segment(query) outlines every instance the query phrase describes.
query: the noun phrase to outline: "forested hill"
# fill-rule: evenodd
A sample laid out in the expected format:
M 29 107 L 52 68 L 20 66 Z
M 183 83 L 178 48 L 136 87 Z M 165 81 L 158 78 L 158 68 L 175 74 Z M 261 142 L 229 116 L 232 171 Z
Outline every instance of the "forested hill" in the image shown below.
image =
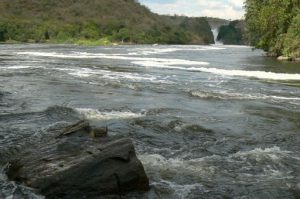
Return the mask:
M 61 43 L 69 43 L 90 41 L 111 42 L 141 43 L 191 44 L 208 44 L 213 43 L 213 36 L 208 23 L 205 18 L 170 17 L 157 15 L 149 11 L 149 9 L 141 5 L 135 0 L 0 0 L 0 41 L 42 42 L 47 41 L 53 41 Z
M 223 44 L 238 45 L 247 45 L 248 43 L 248 42 L 245 35 L 245 22 L 242 20 L 235 20 L 230 22 L 228 23 L 230 24 L 220 26 L 218 35 L 217 40 L 223 43 Z
M 251 44 L 268 52 L 272 56 L 286 56 L 287 59 L 300 59 L 300 0 L 263 0 L 265 1 L 257 0 L 245 0 L 246 16 L 246 27 L 248 38 Z

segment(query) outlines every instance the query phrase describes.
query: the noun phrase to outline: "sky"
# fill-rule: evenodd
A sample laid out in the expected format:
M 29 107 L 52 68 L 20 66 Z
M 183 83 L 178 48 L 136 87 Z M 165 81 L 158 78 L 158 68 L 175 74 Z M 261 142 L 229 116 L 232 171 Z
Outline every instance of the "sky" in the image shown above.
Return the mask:
M 201 16 L 215 17 L 220 18 L 233 20 L 235 19 L 239 19 L 243 18 L 244 14 L 243 4 L 244 0 L 139 0 L 140 3 L 147 6 L 152 11 L 156 13 L 161 14 L 174 15 L 174 14 L 194 17 Z

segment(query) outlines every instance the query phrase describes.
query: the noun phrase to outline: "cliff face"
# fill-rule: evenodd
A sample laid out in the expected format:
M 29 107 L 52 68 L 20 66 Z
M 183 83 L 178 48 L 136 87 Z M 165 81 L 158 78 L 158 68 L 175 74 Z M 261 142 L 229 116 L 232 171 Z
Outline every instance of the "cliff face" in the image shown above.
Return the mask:
M 216 29 L 224 25 L 228 25 L 230 22 L 229 20 L 217 18 L 207 17 L 206 19 L 211 27 L 212 29 Z
M 105 37 L 112 41 L 121 41 L 131 43 L 136 43 L 201 44 L 207 44 L 212 43 L 210 38 L 212 37 L 208 23 L 204 18 L 168 17 L 164 16 L 160 16 L 149 11 L 149 9 L 141 5 L 135 0 L 57 0 L 0 0 L 0 41 L 10 40 L 25 41 L 35 40 L 33 41 L 55 40 L 64 41 L 72 39 L 97 39 Z
M 240 20 L 234 20 L 236 21 L 232 21 L 227 25 L 222 25 L 219 29 L 219 33 L 217 39 L 217 40 L 222 42 L 224 44 L 240 45 L 244 45 L 248 43 L 245 37 L 245 25 L 244 21 Z
M 188 33 L 188 43 L 193 44 L 212 44 L 214 43 L 214 39 L 213 35 L 211 31 L 211 28 L 206 18 L 202 17 L 193 17 L 193 18 L 181 16 L 159 16 L 161 17 L 169 24 L 172 26 L 177 27 L 177 29 L 181 29 L 186 32 Z

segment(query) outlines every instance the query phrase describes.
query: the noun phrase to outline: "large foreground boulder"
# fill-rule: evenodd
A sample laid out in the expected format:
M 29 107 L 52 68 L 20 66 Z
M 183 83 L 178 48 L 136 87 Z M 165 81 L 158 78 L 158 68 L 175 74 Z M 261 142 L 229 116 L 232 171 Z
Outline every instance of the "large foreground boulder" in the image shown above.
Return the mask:
M 136 156 L 134 146 L 130 139 L 114 137 L 96 138 L 90 134 L 95 132 L 86 121 L 82 121 L 64 128 L 58 132 L 57 129 L 51 139 L 41 139 L 41 142 L 34 145 L 29 149 L 21 153 L 16 159 L 12 161 L 7 172 L 9 179 L 24 183 L 28 186 L 37 189 L 48 198 L 89 198 L 102 195 L 111 194 L 121 195 L 131 191 L 144 191 L 149 189 L 149 182 L 144 170 L 143 166 Z

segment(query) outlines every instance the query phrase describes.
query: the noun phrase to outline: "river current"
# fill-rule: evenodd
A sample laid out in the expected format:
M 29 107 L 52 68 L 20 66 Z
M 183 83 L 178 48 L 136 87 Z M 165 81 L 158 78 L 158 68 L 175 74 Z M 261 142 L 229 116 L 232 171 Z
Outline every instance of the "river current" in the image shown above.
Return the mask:
M 119 135 L 131 138 L 134 142 L 139 158 L 142 162 L 150 179 L 151 188 L 148 193 L 124 196 L 124 198 L 165 199 L 216 199 L 220 198 L 253 199 L 300 198 L 300 63 L 279 62 L 263 56 L 262 52 L 246 46 L 228 46 L 224 45 L 202 46 L 177 46 L 161 45 L 97 47 L 88 47 L 68 45 L 39 45 L 0 45 L 0 172 L 0 198 L 43 198 L 27 187 L 8 181 L 4 173 L 7 159 L 30 144 L 30 136 L 36 136 L 45 129 L 60 122 L 72 120 L 69 115 L 76 114 L 80 117 L 88 119 L 92 123 L 108 126 L 109 135 Z M 75 113 L 65 114 L 71 111 Z

